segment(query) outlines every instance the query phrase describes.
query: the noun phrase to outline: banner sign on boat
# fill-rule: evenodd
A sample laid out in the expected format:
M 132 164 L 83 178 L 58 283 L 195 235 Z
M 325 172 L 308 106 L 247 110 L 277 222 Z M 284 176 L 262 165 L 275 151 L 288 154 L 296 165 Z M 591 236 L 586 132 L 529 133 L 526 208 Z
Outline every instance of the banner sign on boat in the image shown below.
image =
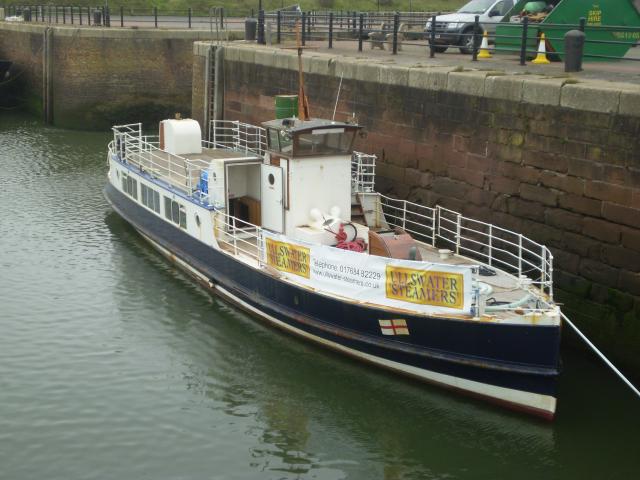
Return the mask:
M 471 284 L 472 278 L 470 266 L 459 266 L 386 258 L 342 250 L 327 246 L 304 244 L 279 235 L 265 233 L 264 260 L 266 264 L 280 271 L 286 277 L 297 283 L 313 288 L 320 292 L 329 293 L 367 303 L 412 310 L 424 313 L 450 313 L 465 314 L 471 312 L 472 294 Z
M 386 297 L 389 298 L 424 305 L 440 306 L 456 309 L 463 309 L 464 295 L 464 283 L 463 274 L 440 271 L 426 271 L 386 264 Z
M 267 264 L 283 272 L 290 273 L 306 278 L 310 278 L 310 253 L 309 248 L 285 242 L 278 241 L 267 237 L 265 241 L 266 258 Z

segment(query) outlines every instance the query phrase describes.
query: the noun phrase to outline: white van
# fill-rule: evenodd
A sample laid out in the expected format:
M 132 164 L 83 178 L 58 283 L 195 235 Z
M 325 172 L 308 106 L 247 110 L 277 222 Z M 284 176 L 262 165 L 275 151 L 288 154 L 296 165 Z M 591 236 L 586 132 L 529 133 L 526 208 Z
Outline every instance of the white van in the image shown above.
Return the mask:
M 446 51 L 449 46 L 458 46 L 461 52 L 467 54 L 472 53 L 473 47 L 473 29 L 476 15 L 479 16 L 479 21 L 481 25 L 481 36 L 485 30 L 490 33 L 495 32 L 496 26 L 506 14 L 514 5 L 514 0 L 472 0 L 462 7 L 455 13 L 436 16 L 434 50 L 439 53 Z M 426 23 L 426 40 L 431 41 L 431 20 Z

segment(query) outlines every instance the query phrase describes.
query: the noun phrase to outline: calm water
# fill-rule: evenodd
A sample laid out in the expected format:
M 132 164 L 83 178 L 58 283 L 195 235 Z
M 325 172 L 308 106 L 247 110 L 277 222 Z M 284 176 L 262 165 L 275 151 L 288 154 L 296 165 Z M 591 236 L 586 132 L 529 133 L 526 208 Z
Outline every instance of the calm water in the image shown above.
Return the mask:
M 0 116 L 0 417 L 0 479 L 254 479 L 309 478 L 325 479 L 484 478 L 637 478 L 640 465 L 640 403 L 591 356 L 566 352 L 558 420 L 550 425 L 384 374 L 271 330 L 214 298 L 164 261 L 109 208 L 100 191 L 106 178 L 105 147 L 108 135 L 44 128 L 31 118 Z

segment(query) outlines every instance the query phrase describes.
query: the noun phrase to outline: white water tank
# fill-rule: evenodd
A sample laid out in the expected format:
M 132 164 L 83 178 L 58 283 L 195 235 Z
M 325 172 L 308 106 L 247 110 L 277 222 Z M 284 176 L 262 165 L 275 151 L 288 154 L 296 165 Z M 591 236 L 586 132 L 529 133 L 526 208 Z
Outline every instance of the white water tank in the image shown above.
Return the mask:
M 160 148 L 172 154 L 178 155 L 191 154 L 198 154 L 202 153 L 201 130 L 199 123 L 195 120 L 191 119 L 171 119 L 169 120 L 163 120 L 160 125 Z

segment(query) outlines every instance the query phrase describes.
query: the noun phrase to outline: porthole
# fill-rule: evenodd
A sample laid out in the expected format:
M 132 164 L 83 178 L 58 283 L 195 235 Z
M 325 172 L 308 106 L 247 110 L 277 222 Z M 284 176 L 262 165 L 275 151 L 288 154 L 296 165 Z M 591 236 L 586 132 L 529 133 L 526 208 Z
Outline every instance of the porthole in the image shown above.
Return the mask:
M 268 181 L 270 185 L 274 185 L 275 181 L 275 179 L 274 175 L 270 173 L 268 176 Z

